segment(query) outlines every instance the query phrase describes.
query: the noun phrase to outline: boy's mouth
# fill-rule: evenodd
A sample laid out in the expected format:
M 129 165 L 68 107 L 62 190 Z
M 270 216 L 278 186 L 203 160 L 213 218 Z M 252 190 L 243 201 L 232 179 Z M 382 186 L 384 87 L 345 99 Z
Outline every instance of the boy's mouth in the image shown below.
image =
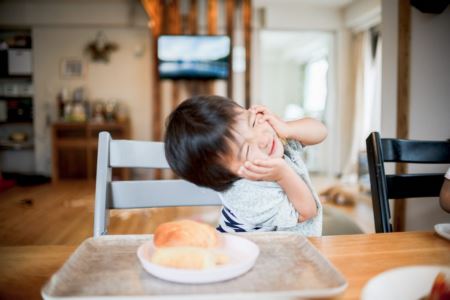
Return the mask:
M 270 156 L 274 153 L 275 147 L 275 139 L 272 139 L 271 148 L 270 146 L 269 156 Z

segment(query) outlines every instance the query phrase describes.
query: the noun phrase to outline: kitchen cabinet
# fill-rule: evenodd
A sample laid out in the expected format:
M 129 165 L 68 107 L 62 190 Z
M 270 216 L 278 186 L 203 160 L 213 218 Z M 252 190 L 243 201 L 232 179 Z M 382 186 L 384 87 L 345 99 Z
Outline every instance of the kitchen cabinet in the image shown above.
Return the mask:
M 62 179 L 95 179 L 97 154 L 98 136 L 99 132 L 103 131 L 107 131 L 112 135 L 113 139 L 130 139 L 130 129 L 129 122 L 117 123 L 119 122 L 106 122 L 102 123 L 86 122 L 57 122 L 52 125 L 52 181 L 56 182 Z M 129 179 L 129 170 L 125 168 L 123 169 L 117 169 L 113 171 L 113 176 L 122 179 Z

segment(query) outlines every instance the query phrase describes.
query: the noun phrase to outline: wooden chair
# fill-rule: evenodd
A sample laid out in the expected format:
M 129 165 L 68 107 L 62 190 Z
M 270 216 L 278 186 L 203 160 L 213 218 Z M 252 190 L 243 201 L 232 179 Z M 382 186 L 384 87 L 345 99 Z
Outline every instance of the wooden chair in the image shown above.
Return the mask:
M 422 174 L 411 174 L 385 175 L 384 162 L 420 163 L 425 164 L 441 164 L 450 163 L 450 141 L 429 141 L 407 140 L 387 138 L 380 138 L 379 132 L 372 132 L 366 140 L 369 171 L 375 224 L 376 233 L 385 232 L 393 232 L 390 220 L 390 214 L 389 199 L 397 199 L 427 197 L 438 197 L 444 180 L 444 173 Z
M 107 234 L 109 209 L 122 209 L 177 206 L 193 206 L 222 205 L 219 194 L 211 189 L 203 188 L 183 180 L 157 180 L 123 181 L 112 181 L 112 168 L 152 168 L 159 169 L 170 168 L 166 160 L 164 150 L 164 143 L 160 142 L 124 140 L 113 140 L 108 132 L 99 133 L 95 202 L 94 229 L 94 238 Z

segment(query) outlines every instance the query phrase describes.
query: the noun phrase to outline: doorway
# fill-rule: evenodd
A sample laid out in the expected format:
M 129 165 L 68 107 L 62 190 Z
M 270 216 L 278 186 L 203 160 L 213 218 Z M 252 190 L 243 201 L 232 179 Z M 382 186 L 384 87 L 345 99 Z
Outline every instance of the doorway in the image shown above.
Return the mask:
M 335 122 L 333 103 L 335 98 L 334 65 L 334 57 L 333 53 L 334 39 L 333 33 L 321 31 L 297 31 L 261 30 L 258 37 L 259 59 L 259 77 L 260 95 L 257 102 L 268 107 L 271 111 L 285 120 L 291 120 L 306 117 L 312 117 L 320 120 L 330 128 Z M 313 173 L 331 175 L 330 163 L 333 156 L 332 150 L 327 141 L 334 140 L 329 137 L 325 142 L 319 145 L 305 149 L 304 157 L 308 170 Z M 329 135 L 333 133 L 330 129 Z

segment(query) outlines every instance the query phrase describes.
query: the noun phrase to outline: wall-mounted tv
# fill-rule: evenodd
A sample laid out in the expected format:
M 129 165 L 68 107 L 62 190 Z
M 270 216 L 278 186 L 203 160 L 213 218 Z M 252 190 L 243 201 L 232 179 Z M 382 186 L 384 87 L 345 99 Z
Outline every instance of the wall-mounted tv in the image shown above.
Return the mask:
M 159 75 L 161 79 L 224 79 L 228 78 L 229 68 L 230 44 L 229 36 L 217 35 L 163 35 L 158 38 L 158 65 Z

